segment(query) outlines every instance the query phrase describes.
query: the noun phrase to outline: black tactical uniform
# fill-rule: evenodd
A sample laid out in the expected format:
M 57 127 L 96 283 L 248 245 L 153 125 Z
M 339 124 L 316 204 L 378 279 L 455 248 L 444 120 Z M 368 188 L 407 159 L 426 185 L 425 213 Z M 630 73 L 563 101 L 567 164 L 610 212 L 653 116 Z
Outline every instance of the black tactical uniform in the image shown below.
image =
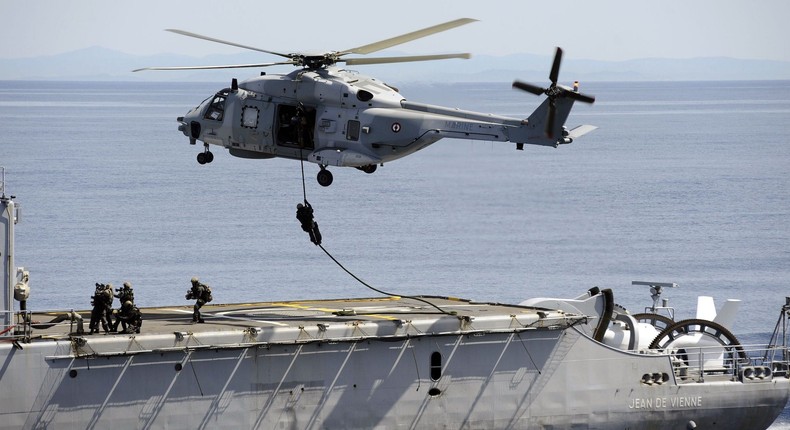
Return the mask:
M 113 296 L 119 299 L 120 306 L 116 313 L 116 320 L 114 324 L 110 324 L 112 328 L 111 331 L 116 332 L 119 324 L 119 320 L 118 319 L 121 314 L 123 310 L 123 304 L 128 301 L 134 304 L 134 295 L 133 290 L 131 285 L 128 281 L 123 283 L 123 287 L 116 289 L 116 292 Z M 126 323 L 124 323 L 123 326 L 124 332 L 126 329 Z
M 91 319 L 89 325 L 89 334 L 99 333 L 99 325 L 100 323 L 105 332 L 109 332 L 109 326 L 106 318 L 107 300 L 107 296 L 105 292 L 107 287 L 106 285 L 97 283 L 95 291 L 93 296 L 91 296 L 91 303 L 93 307 L 91 314 Z
M 193 277 L 191 281 L 192 285 L 190 290 L 187 290 L 186 299 L 191 300 L 195 298 L 196 302 L 193 308 L 193 322 L 204 323 L 203 319 L 200 312 L 200 308 L 206 303 L 212 301 L 211 289 L 207 285 L 200 283 L 197 277 Z
M 112 284 L 106 284 L 103 292 L 104 296 L 105 306 L 104 310 L 106 319 L 109 327 L 113 327 L 113 311 L 112 304 L 114 299 L 113 288 Z
M 128 282 L 124 282 L 123 287 L 118 289 L 116 294 L 113 295 L 120 300 L 118 301 L 122 304 L 127 301 L 131 301 L 134 305 L 134 293 L 131 284 Z
M 314 220 L 312 207 L 305 199 L 305 204 L 297 204 L 296 218 L 300 221 L 302 230 L 309 234 L 311 242 L 317 245 L 321 244 L 322 237 L 318 225 Z
M 122 324 L 122 333 L 140 333 L 142 322 L 142 315 L 138 308 L 130 301 L 125 301 L 122 306 L 117 316 L 113 331 L 117 331 L 119 323 Z

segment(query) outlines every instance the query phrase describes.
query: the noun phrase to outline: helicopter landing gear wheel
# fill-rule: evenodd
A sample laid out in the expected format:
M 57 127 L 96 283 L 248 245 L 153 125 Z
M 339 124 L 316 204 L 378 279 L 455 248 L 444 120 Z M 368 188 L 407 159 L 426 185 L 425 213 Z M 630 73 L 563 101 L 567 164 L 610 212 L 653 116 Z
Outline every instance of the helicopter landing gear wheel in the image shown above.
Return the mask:
M 363 167 L 358 167 L 356 168 L 368 174 L 371 174 L 375 172 L 377 168 L 377 165 L 373 164 L 369 164 L 371 165 L 361 166 Z
M 327 170 L 323 166 L 317 175 L 317 180 L 319 184 L 324 187 L 327 187 L 332 184 L 333 180 L 333 176 L 331 172 Z
M 205 164 L 210 163 L 213 161 L 214 157 L 212 152 L 208 150 L 208 146 L 207 143 L 204 147 L 204 152 L 197 155 L 197 162 L 202 165 Z

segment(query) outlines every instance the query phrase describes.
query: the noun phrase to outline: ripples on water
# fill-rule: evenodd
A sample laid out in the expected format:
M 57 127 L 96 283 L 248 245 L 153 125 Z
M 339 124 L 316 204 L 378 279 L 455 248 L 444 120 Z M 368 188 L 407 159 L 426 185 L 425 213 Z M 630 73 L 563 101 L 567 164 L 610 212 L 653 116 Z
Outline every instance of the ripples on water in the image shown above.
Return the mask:
M 308 198 L 313 204 L 329 250 L 367 281 L 396 292 L 456 295 L 479 299 L 512 301 L 539 294 L 574 295 L 594 285 L 614 287 L 623 301 L 646 305 L 647 293 L 630 287 L 630 279 L 677 281 L 683 287 L 672 294 L 683 299 L 701 294 L 743 298 L 746 306 L 777 306 L 783 299 L 788 259 L 788 151 L 784 136 L 790 105 L 790 88 L 787 82 L 661 83 L 588 84 L 582 89 L 599 97 L 595 106 L 576 106 L 568 124 L 589 123 L 602 127 L 574 144 L 557 148 L 529 147 L 519 153 L 510 144 L 445 140 L 413 156 L 385 165 L 373 176 L 351 169 L 334 169 L 337 180 L 329 189 L 315 185 L 315 165 L 306 165 Z M 33 275 L 33 303 L 46 307 L 85 307 L 93 282 L 134 281 L 143 305 L 178 302 L 193 273 L 213 284 L 221 301 L 368 295 L 306 240 L 293 217 L 294 205 L 302 198 L 299 163 L 283 160 L 256 161 L 236 159 L 217 149 L 215 163 L 201 167 L 193 160 L 197 150 L 176 129 L 176 118 L 222 85 L 211 84 L 119 83 L 5 83 L 0 86 L 3 158 L 9 187 L 23 207 L 23 221 L 18 227 L 18 264 L 29 266 Z M 401 88 L 408 99 L 520 117 L 526 116 L 539 101 L 501 84 L 458 84 Z
M 766 342 L 784 300 L 790 265 L 790 151 L 787 140 L 790 114 L 790 82 L 587 83 L 582 91 L 598 96 L 594 106 L 577 105 L 567 125 L 596 124 L 601 129 L 561 148 L 530 147 L 515 152 L 513 144 L 444 140 L 419 153 L 379 168 L 373 175 L 335 167 L 335 183 L 327 189 L 315 184 L 316 165 L 306 165 L 308 200 L 314 205 L 326 248 L 360 278 L 387 292 L 457 296 L 479 300 L 515 302 L 534 296 L 576 296 L 593 286 L 612 287 L 619 303 L 636 311 L 651 303 L 646 289 L 629 285 L 631 280 L 672 281 L 682 286 L 667 293 L 681 318 L 693 316 L 696 295 L 744 300 L 733 331 L 744 339 Z M 303 194 L 299 164 L 291 160 L 239 160 L 216 148 L 214 163 L 202 167 L 194 161 L 197 152 L 177 130 L 176 118 L 224 85 L 220 84 L 0 82 L 0 164 L 6 167 L 7 189 L 22 206 L 22 221 L 17 227 L 17 263 L 31 270 L 31 308 L 88 308 L 94 282 L 133 282 L 140 305 L 182 304 L 189 280 L 194 274 L 213 287 L 216 302 L 362 296 L 374 295 L 345 274 L 307 240 L 293 214 Z M 410 100 L 526 118 L 540 100 L 510 89 L 509 83 L 401 86 L 401 92 Z

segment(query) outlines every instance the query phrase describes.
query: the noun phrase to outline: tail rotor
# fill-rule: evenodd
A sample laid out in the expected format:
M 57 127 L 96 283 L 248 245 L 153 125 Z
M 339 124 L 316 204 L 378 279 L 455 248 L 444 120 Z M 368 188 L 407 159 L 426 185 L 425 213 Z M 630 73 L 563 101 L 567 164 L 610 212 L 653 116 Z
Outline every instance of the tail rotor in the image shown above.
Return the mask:
M 563 52 L 561 48 L 557 47 L 549 77 L 551 84 L 549 87 L 545 88 L 529 83 L 518 81 L 514 81 L 512 85 L 514 88 L 528 92 L 538 96 L 544 94 L 548 97 L 549 101 L 547 118 L 545 124 L 545 133 L 547 137 L 554 138 L 554 127 L 556 115 L 556 100 L 560 98 L 565 98 L 586 103 L 594 103 L 595 97 L 590 95 L 586 95 L 569 88 L 557 84 Z

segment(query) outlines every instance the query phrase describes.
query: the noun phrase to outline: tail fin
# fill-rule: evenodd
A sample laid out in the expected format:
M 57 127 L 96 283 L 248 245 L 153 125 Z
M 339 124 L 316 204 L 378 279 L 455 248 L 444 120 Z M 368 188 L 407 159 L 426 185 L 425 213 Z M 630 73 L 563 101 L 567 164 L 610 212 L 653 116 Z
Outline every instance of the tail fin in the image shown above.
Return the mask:
M 535 110 L 527 119 L 527 127 L 529 131 L 528 143 L 532 143 L 549 146 L 557 146 L 558 144 L 569 143 L 565 141 L 566 133 L 564 129 L 564 125 L 571 111 L 574 101 L 570 99 L 564 99 L 554 100 L 547 98 Z M 554 108 L 550 107 L 553 103 Z
M 547 98 L 527 119 L 523 136 L 519 136 L 524 141 L 511 139 L 519 144 L 518 149 L 522 149 L 522 143 L 536 144 L 550 146 L 556 146 L 563 143 L 570 143 L 573 139 L 564 127 L 565 123 L 575 100 L 587 103 L 594 103 L 596 97 L 579 93 L 576 84 L 573 89 L 557 84 L 563 49 L 557 47 L 551 71 L 549 76 L 551 84 L 547 89 L 531 84 L 518 81 L 513 82 L 513 87 L 537 95 L 545 94 Z M 593 130 L 594 126 L 583 126 L 586 128 L 577 132 L 578 137 Z

